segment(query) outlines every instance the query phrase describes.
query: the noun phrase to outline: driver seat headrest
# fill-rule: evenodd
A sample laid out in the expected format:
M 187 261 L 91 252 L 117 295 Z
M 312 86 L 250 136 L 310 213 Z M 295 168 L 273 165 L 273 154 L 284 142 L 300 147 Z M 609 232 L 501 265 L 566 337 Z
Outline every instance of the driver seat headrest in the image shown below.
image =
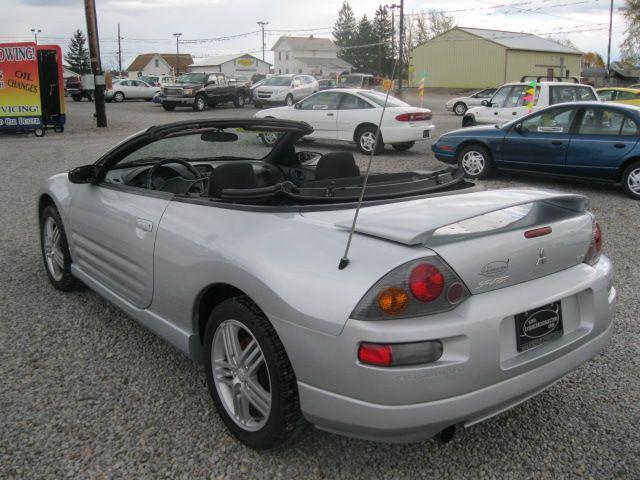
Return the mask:
M 316 167 L 315 176 L 315 180 L 323 180 L 343 178 L 354 177 L 360 176 L 360 168 L 356 165 L 353 154 L 350 152 L 343 151 L 341 152 L 333 152 L 323 155 L 318 162 Z
M 216 167 L 212 173 L 209 185 L 208 195 L 212 197 L 221 198 L 223 189 L 246 189 L 257 188 L 257 181 L 252 164 L 245 162 L 229 162 Z

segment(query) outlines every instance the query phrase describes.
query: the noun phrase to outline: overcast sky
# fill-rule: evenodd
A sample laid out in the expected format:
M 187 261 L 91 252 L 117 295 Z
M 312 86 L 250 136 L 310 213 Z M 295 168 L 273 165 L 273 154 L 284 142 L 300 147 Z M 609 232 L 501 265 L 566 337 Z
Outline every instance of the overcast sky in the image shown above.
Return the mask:
M 171 33 L 181 32 L 184 40 L 206 39 L 257 31 L 256 21 L 263 20 L 269 22 L 266 40 L 268 62 L 272 57 L 268 51 L 281 34 L 308 35 L 312 30 L 318 36 L 329 36 L 343 0 L 96 0 L 103 61 L 106 67 L 114 65 L 117 49 L 117 23 L 121 24 L 123 59 L 124 69 L 136 54 L 150 52 L 175 52 L 175 40 Z M 421 1 L 405 0 L 406 13 L 416 12 L 425 8 L 452 11 L 459 26 L 537 33 L 548 36 L 554 32 L 556 37 L 570 39 L 582 51 L 597 51 L 606 60 L 609 8 L 609 0 L 493 0 Z M 86 30 L 83 0 L 2 0 L 3 23 L 0 32 L 0 42 L 32 39 L 30 28 L 42 29 L 41 43 L 56 43 L 65 48 L 73 31 L 78 28 Z M 250 51 L 260 57 L 260 36 L 254 32 L 248 36 L 221 41 L 204 41 L 181 44 L 181 52 L 202 56 Z M 618 59 L 618 51 L 625 32 L 622 19 L 616 12 L 613 23 L 612 60 Z M 366 13 L 371 18 L 379 3 L 375 1 L 355 0 L 350 2 L 358 18 Z M 615 8 L 623 4 L 625 0 L 614 0 Z M 498 5 L 511 5 L 516 8 L 497 8 Z M 300 30 L 286 33 L 282 30 Z

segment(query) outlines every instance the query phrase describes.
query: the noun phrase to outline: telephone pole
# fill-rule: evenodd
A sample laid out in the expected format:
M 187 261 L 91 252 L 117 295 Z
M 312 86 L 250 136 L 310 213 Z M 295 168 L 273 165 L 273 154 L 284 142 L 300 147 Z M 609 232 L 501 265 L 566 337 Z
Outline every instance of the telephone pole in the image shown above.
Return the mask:
M 122 76 L 122 57 L 121 42 L 120 25 L 118 22 L 117 26 L 118 46 L 118 65 L 119 69 L 118 72 L 118 76 Z
M 405 34 L 404 29 L 404 0 L 400 0 L 400 10 L 399 31 L 399 47 L 398 70 L 398 75 L 399 79 L 398 90 L 402 90 L 402 86 L 404 69 L 403 53 L 404 47 L 404 38 Z
M 174 34 L 172 35 L 176 37 L 176 61 L 175 72 L 176 78 L 179 74 L 179 39 L 181 35 L 182 37 L 182 33 L 172 33 Z
M 392 14 L 391 31 L 391 58 L 395 60 L 395 10 L 401 6 L 397 4 L 391 4 L 389 5 L 385 5 L 385 7 L 390 9 Z M 393 66 L 390 67 L 393 69 Z
M 97 23 L 97 16 L 95 6 L 95 0 L 84 0 L 86 21 L 87 25 L 87 33 L 92 73 L 94 77 L 95 89 L 94 101 L 95 105 L 97 124 L 98 127 L 107 127 L 107 121 L 105 103 L 105 80 L 101 65 L 98 30 Z
M 259 21 L 256 23 L 261 27 L 262 35 L 262 59 L 264 62 L 265 58 L 265 30 L 264 28 L 266 24 L 267 26 L 269 22 Z
M 610 5 L 610 15 L 609 24 L 608 39 L 607 62 L 607 70 L 606 72 L 607 84 L 610 80 L 610 60 L 611 50 L 612 30 L 613 8 L 613 0 L 611 0 Z

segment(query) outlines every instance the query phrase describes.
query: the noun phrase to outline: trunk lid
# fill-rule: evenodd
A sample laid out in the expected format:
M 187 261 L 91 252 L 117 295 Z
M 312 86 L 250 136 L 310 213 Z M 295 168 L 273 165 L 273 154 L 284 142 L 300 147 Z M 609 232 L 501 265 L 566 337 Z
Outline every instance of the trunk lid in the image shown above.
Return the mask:
M 434 251 L 456 271 L 472 293 L 480 293 L 532 280 L 572 267 L 582 262 L 592 240 L 592 219 L 586 211 L 587 201 L 583 196 L 536 190 L 506 189 L 430 198 L 366 208 L 361 211 L 356 227 L 356 232 L 377 237 L 411 246 L 425 246 Z M 526 238 L 524 233 L 541 227 L 550 227 L 552 232 L 532 238 Z M 351 219 L 338 221 L 335 225 L 348 230 L 351 226 Z

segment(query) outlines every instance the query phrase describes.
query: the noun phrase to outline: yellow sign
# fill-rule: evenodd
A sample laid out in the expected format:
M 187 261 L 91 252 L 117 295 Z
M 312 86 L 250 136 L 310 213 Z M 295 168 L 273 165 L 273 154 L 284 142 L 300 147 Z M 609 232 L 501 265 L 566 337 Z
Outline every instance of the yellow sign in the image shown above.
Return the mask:
M 383 90 L 385 90 L 385 91 L 393 89 L 393 80 L 389 79 L 383 79 L 382 84 Z
M 256 62 L 255 60 L 256 59 L 244 57 L 246 58 L 241 58 L 236 60 L 236 64 L 238 65 L 245 66 L 255 66 Z

